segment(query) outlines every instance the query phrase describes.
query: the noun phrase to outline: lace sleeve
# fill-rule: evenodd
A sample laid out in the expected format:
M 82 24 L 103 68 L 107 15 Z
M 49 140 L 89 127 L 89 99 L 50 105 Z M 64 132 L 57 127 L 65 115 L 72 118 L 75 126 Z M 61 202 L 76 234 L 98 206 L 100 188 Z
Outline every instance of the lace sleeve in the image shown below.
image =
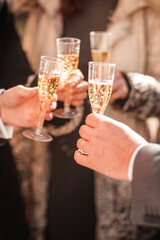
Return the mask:
M 123 107 L 123 111 L 127 112 L 131 112 L 135 114 L 137 118 L 144 120 L 148 117 L 154 116 L 159 117 L 160 115 L 160 83 L 156 80 L 153 78 L 149 76 L 136 73 L 129 73 L 128 76 L 129 82 L 131 86 L 129 96 L 126 102 Z

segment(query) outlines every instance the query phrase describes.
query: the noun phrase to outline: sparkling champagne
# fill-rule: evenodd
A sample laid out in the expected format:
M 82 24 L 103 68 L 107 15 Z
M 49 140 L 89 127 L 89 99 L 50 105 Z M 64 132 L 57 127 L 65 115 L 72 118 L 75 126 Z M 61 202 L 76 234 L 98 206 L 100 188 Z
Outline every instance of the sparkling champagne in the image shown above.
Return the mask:
M 56 74 L 53 76 L 39 76 L 38 80 L 39 94 L 40 102 L 43 103 L 46 101 L 46 97 L 50 99 L 52 99 L 53 95 L 56 91 L 60 80 L 60 75 L 56 75 Z
M 91 51 L 92 60 L 96 62 L 108 62 L 110 57 L 110 52 L 108 51 L 92 50 Z
M 112 85 L 113 81 L 111 80 L 105 81 L 101 81 L 89 80 L 89 84 L 88 88 L 89 96 L 90 101 L 93 113 L 103 114 L 108 103 L 112 92 Z
M 78 68 L 79 58 L 79 54 L 58 54 L 58 58 L 64 61 L 64 66 L 63 70 L 62 77 L 64 81 L 64 83 L 67 83 L 71 81 L 71 77 L 76 69 Z

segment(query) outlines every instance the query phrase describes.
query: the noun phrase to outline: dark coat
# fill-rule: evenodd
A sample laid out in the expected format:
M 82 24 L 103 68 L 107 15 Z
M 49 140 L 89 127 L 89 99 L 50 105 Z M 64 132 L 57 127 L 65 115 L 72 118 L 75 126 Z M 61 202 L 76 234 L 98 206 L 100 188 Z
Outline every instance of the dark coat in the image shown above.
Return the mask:
M 20 193 L 20 187 L 19 180 L 14 160 L 10 146 L 8 140 L 3 145 L 3 147 L 1 143 L 0 150 L 0 239 L 5 240 L 15 239 L 18 240 L 23 240 L 27 239 L 27 235 L 28 229 L 25 218 L 23 202 Z M 19 39 L 15 31 L 13 17 L 8 11 L 7 5 L 5 1 L 0 1 L 0 88 L 4 88 L 6 89 L 14 86 L 18 84 L 24 84 L 28 75 L 32 73 L 24 53 L 21 48 Z

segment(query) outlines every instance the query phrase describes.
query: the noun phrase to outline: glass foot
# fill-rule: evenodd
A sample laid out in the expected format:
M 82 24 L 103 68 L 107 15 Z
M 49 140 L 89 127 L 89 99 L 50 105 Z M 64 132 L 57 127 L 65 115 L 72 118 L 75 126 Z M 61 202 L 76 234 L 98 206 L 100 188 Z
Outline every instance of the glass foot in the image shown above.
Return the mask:
M 70 108 L 72 109 L 68 112 L 65 112 L 63 108 L 59 108 L 61 109 L 56 109 L 58 110 L 54 111 L 54 116 L 58 117 L 56 118 L 69 119 L 74 118 L 74 117 L 79 115 L 80 114 L 77 109 Z
M 49 135 L 44 133 L 38 134 L 33 130 L 25 130 L 23 133 L 24 136 L 32 140 L 44 142 L 49 142 L 53 140 L 53 138 Z

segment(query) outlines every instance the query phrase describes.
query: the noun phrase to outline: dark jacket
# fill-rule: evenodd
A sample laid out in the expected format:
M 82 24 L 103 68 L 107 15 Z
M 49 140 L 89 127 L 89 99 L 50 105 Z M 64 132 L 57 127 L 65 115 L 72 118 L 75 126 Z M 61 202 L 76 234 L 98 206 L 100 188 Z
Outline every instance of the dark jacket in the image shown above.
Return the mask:
M 133 173 L 132 190 L 132 221 L 137 224 L 140 224 L 160 227 L 160 185 L 159 187 L 160 181 L 160 145 L 156 144 L 150 144 L 145 146 L 141 149 L 137 155 L 135 160 Z
M 14 160 L 10 146 L 8 140 L 3 145 L 3 147 L 1 143 L 0 150 L 0 239 L 5 240 L 15 239 L 16 240 L 23 240 L 27 239 L 28 229 L 25 218 L 24 207 L 20 192 L 20 187 L 19 180 Z M 14 26 L 13 16 L 9 13 L 6 2 L 1 0 L 0 3 L 0 88 L 4 88 L 6 89 L 14 86 L 18 84 L 24 84 L 28 75 L 32 73 L 24 53 L 21 48 L 19 39 L 16 33 Z

